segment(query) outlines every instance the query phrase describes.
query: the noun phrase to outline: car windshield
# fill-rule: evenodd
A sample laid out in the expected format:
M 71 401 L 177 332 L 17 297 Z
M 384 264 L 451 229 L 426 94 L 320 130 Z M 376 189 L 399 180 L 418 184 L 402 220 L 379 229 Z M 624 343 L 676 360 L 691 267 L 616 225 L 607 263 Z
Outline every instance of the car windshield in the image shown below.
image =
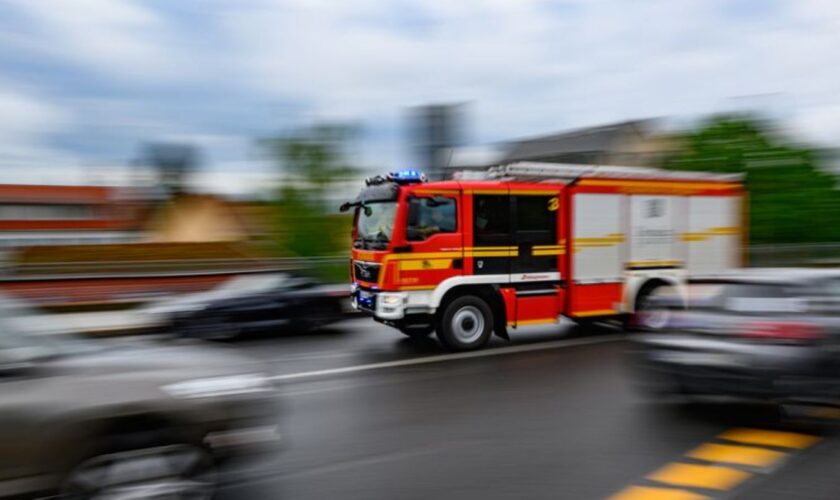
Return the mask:
M 389 201 L 387 202 L 375 202 L 369 203 L 357 209 L 356 240 L 355 244 L 356 248 L 385 249 L 390 241 L 392 235 L 396 210 L 397 206 L 396 202 Z

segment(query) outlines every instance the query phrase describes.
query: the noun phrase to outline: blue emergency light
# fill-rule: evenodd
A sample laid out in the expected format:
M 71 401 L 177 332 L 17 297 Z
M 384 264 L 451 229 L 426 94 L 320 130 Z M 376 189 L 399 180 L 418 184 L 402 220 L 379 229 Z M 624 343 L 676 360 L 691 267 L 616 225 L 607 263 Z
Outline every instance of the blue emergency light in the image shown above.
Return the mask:
M 393 172 L 387 175 L 390 180 L 399 184 L 419 183 L 426 182 L 426 175 L 418 170 L 410 169 Z

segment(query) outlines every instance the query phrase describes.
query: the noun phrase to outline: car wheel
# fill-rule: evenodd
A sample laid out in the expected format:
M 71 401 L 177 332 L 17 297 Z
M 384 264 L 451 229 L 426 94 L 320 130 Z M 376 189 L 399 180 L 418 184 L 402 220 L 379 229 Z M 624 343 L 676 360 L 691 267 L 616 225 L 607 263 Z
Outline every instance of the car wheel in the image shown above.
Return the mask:
M 302 333 L 320 330 L 340 320 L 341 316 L 340 304 L 316 304 L 306 308 L 306 313 L 292 322 L 292 330 L 298 332 Z
M 217 488 L 218 481 L 216 467 L 210 454 L 201 447 L 183 444 L 158 447 L 98 455 L 83 461 L 72 469 L 62 484 L 60 498 L 73 499 L 118 499 L 122 500 L 167 499 L 202 500 L 212 498 Z
M 440 317 L 436 330 L 438 338 L 444 346 L 452 350 L 463 351 L 479 349 L 487 343 L 493 330 L 493 315 L 491 309 L 484 300 L 474 296 L 461 296 L 448 304 Z
M 224 318 L 216 316 L 209 316 L 205 317 L 200 317 L 196 318 L 184 328 L 183 335 L 190 338 L 194 338 L 206 340 L 231 340 L 237 338 L 241 333 L 241 329 L 235 324 L 225 320 Z

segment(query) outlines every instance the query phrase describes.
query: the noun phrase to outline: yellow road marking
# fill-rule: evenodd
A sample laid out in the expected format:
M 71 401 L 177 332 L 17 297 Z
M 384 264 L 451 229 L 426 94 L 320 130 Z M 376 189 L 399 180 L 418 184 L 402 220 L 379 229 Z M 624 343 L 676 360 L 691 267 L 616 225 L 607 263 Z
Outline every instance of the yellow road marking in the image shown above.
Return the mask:
M 671 488 L 648 487 L 632 486 L 610 497 L 609 500 L 701 500 L 709 498 L 689 491 Z
M 737 428 L 725 432 L 717 438 L 747 444 L 804 449 L 820 441 L 819 437 L 799 433 L 742 428 Z
M 687 454 L 687 456 L 693 458 L 710 462 L 735 464 L 759 467 L 766 467 L 778 461 L 787 455 L 784 453 L 767 449 L 748 446 L 730 445 L 707 443 L 695 449 Z
M 717 490 L 728 490 L 752 476 L 750 473 L 726 467 L 677 463 L 667 465 L 648 476 L 648 479 L 667 484 L 686 487 L 693 487 Z

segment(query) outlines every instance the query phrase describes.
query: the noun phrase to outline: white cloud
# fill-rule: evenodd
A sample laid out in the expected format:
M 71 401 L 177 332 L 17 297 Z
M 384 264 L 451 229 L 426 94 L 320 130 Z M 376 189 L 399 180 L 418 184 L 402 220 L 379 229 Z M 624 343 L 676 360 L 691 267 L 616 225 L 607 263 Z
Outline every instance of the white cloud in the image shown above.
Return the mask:
M 176 31 L 163 15 L 142 2 L 131 0 L 67 0 L 48 2 L 34 2 L 27 0 L 9 0 L 33 22 L 34 28 L 28 47 L 44 56 L 74 62 L 95 70 L 104 75 L 142 82 L 172 81 L 190 74 Z
M 73 154 L 51 146 L 46 140 L 47 135 L 63 130 L 72 124 L 72 116 L 58 106 L 49 103 L 40 95 L 8 85 L 0 85 L 0 115 L 3 119 L 0 123 L 0 171 L 4 172 L 3 181 L 60 183 L 72 182 L 77 179 L 79 159 Z
M 832 0 L 768 3 L 707 0 L 629 2 L 622 0 L 584 0 L 564 2 L 489 0 L 403 0 L 391 2 L 372 0 L 254 0 L 245 4 L 231 0 L 170 4 L 123 0 L 74 0 L 55 3 L 12 0 L 35 23 L 30 48 L 38 57 L 48 56 L 94 70 L 98 78 L 117 77 L 139 89 L 177 84 L 173 92 L 195 89 L 231 90 L 231 101 L 208 105 L 238 107 L 236 96 L 246 92 L 268 103 L 290 101 L 301 105 L 308 119 L 357 119 L 380 128 L 402 128 L 405 107 L 432 102 L 469 102 L 469 119 L 481 141 L 508 139 L 609 121 L 651 116 L 688 116 L 745 106 L 783 103 L 783 115 L 803 137 L 838 143 L 840 128 L 840 4 Z M 93 130 L 113 129 L 125 134 L 192 139 L 214 151 L 238 152 L 248 161 L 248 135 L 276 124 L 256 122 L 240 134 L 208 124 L 172 122 L 145 96 L 132 101 L 130 93 L 115 104 L 89 97 L 89 106 L 76 99 L 76 110 L 113 108 L 110 112 L 86 114 L 77 118 Z M 360 156 L 369 164 L 396 162 L 405 151 L 402 131 L 370 138 Z M 28 105 L 36 108 L 22 143 L 37 148 L 39 134 L 56 130 L 48 106 L 38 112 L 38 96 L 29 96 Z M 235 184 L 233 177 L 214 184 L 222 187 Z M 226 168 L 245 168 L 242 163 L 225 163 Z M 750 97 L 757 95 L 779 96 L 771 99 Z

